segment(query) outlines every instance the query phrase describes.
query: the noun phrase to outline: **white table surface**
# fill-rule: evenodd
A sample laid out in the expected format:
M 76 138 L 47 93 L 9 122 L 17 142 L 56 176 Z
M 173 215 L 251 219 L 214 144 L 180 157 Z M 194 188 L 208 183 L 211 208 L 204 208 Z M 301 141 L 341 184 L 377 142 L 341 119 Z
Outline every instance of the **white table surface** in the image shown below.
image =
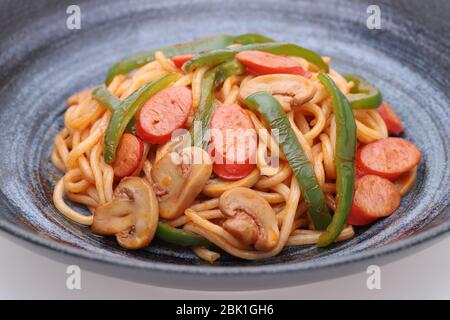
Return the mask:
M 274 297 L 281 299 L 376 299 L 380 298 L 391 299 L 450 299 L 450 237 L 446 238 L 429 248 L 402 259 L 381 267 L 381 290 L 369 290 L 366 286 L 367 275 L 365 269 L 358 273 L 353 275 L 296 287 L 261 291 L 217 292 L 189 291 L 156 287 L 134 283 L 97 274 L 82 270 L 81 281 L 81 290 L 67 290 L 66 285 L 66 265 L 54 261 L 30 251 L 0 236 L 0 250 L 1 254 L 0 269 L 0 299 L 153 299 L 274 299 Z

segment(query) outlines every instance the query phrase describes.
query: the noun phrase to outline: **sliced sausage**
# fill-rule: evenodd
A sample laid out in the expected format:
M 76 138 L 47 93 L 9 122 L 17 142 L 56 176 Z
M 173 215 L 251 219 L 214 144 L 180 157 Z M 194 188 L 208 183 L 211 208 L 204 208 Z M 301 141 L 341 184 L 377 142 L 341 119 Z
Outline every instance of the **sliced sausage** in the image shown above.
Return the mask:
M 140 164 L 143 157 L 144 151 L 144 144 L 142 140 L 132 134 L 128 133 L 124 133 L 118 146 L 116 154 L 116 158 L 112 165 L 113 170 L 116 177 L 121 178 L 132 175 L 137 168 Z
M 309 78 L 311 76 L 309 72 L 305 71 L 296 61 L 290 58 L 269 53 L 258 51 L 254 51 L 250 50 L 241 52 L 236 55 L 236 59 L 246 66 L 248 72 L 255 75 L 276 74 L 293 74 L 298 75 Z
M 185 54 L 183 55 L 178 55 L 171 57 L 171 59 L 177 67 L 181 69 L 184 64 L 185 63 L 190 60 L 196 55 L 194 54 Z
M 372 174 L 392 180 L 394 180 L 404 173 L 407 172 L 416 166 L 419 162 L 421 157 L 421 153 L 414 144 L 402 138 L 388 137 L 366 145 L 357 150 L 356 158 L 357 162 L 356 166 L 366 174 Z
M 231 105 L 220 105 L 214 112 L 211 119 L 211 130 L 212 154 L 214 159 L 213 170 L 219 177 L 230 180 L 234 180 L 243 178 L 249 174 L 254 169 L 256 161 L 256 131 L 250 118 L 246 112 L 237 104 Z
M 394 110 L 387 102 L 383 101 L 383 103 L 379 106 L 377 110 L 380 115 L 386 124 L 387 127 L 390 134 L 398 136 L 399 135 L 404 131 L 404 127 L 402 122 L 397 114 Z
M 399 190 L 391 181 L 374 175 L 366 175 L 356 181 L 353 201 L 347 223 L 353 225 L 365 225 L 371 223 L 380 218 L 391 215 L 399 206 L 401 197 Z
M 170 87 L 161 91 L 149 99 L 142 107 L 138 113 L 136 127 L 137 132 L 140 137 L 150 143 L 157 144 L 161 144 L 169 140 L 173 131 L 183 126 L 186 122 L 192 107 L 192 97 L 191 90 L 185 87 Z

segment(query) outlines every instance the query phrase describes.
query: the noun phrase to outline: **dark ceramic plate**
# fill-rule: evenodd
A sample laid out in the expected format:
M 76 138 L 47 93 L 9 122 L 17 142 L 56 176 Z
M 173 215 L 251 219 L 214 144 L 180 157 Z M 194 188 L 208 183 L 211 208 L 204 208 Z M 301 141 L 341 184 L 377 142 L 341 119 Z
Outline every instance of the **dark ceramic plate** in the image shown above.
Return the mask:
M 324 279 L 354 271 L 374 258 L 380 263 L 398 258 L 400 253 L 406 254 L 418 250 L 418 244 L 428 243 L 450 229 L 449 213 L 450 89 L 450 26 L 447 15 L 450 11 L 450 3 L 445 1 L 377 1 L 381 11 L 381 30 L 369 30 L 366 26 L 367 8 L 371 1 L 219 1 L 76 1 L 81 9 L 81 30 L 67 30 L 66 25 L 66 9 L 70 1 L 3 1 L 0 8 L 0 229 L 47 255 L 105 274 L 166 286 L 218 289 L 257 288 L 292 285 Z M 226 256 L 213 266 L 201 262 L 189 251 L 155 241 L 147 250 L 128 252 L 118 247 L 113 239 L 95 237 L 88 229 L 67 220 L 55 210 L 51 202 L 54 171 L 48 161 L 53 138 L 61 127 L 66 98 L 76 91 L 103 82 L 108 67 L 123 57 L 147 49 L 219 33 L 239 34 L 244 32 L 259 32 L 279 40 L 296 42 L 333 58 L 332 66 L 340 71 L 361 74 L 381 88 L 384 96 L 398 111 L 406 126 L 405 136 L 421 149 L 423 156 L 415 187 L 402 201 L 401 207 L 391 216 L 365 229 L 359 229 L 357 237 L 324 250 L 309 246 L 285 249 L 279 256 L 264 261 L 246 262 Z

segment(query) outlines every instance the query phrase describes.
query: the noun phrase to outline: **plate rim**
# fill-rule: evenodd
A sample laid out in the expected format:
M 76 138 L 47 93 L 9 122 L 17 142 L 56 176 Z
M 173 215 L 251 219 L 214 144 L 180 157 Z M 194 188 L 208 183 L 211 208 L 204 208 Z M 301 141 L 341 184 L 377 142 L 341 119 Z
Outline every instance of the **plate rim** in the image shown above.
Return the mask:
M 311 271 L 317 271 L 344 265 L 353 265 L 360 262 L 383 256 L 391 256 L 398 252 L 432 240 L 450 231 L 450 220 L 445 222 L 428 230 L 419 231 L 419 233 L 367 251 L 359 252 L 353 254 L 327 258 L 321 261 L 316 261 L 312 262 L 306 261 L 250 266 L 245 265 L 235 266 L 195 265 L 178 264 L 148 260 L 131 260 L 112 257 L 101 253 L 96 253 L 88 251 L 82 248 L 72 247 L 47 238 L 42 237 L 5 220 L 0 219 L 0 229 L 13 236 L 21 239 L 45 249 L 49 249 L 59 254 L 67 254 L 73 257 L 85 259 L 85 260 L 102 264 L 108 263 L 116 267 L 145 270 L 151 272 L 169 272 L 179 275 L 195 275 L 246 276 L 262 274 L 270 274 L 282 272 L 287 273 L 297 273 Z M 439 214 L 450 212 L 450 203 L 439 210 Z M 0 201 L 5 209 L 5 198 Z M 7 205 L 6 210 L 10 210 Z

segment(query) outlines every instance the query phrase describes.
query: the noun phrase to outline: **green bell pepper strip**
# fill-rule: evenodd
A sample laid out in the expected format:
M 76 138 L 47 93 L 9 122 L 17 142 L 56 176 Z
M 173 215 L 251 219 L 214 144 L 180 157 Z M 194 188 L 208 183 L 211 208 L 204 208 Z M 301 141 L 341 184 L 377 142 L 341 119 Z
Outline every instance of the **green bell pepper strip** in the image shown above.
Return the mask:
M 105 133 L 105 137 L 104 139 L 105 143 L 104 158 L 106 162 L 110 164 L 114 161 L 117 147 L 123 134 L 129 123 L 141 106 L 151 97 L 163 89 L 169 86 L 173 83 L 180 77 L 180 73 L 170 73 L 148 83 L 135 91 L 120 104 L 120 107 L 113 112 L 109 125 Z
M 136 125 L 136 119 L 137 118 L 133 117 L 128 124 L 126 128 L 126 132 L 127 131 L 136 136 L 139 134 L 137 134 Z
M 113 112 L 120 107 L 121 101 L 107 89 L 104 87 L 99 87 L 95 89 L 94 89 L 92 93 L 92 95 L 96 101 L 106 107 L 109 111 Z
M 278 140 L 297 180 L 303 192 L 305 200 L 309 209 L 309 214 L 316 229 L 323 230 L 331 223 L 331 216 L 325 200 L 325 197 L 320 187 L 311 164 L 308 158 L 301 147 L 286 115 L 279 103 L 273 96 L 266 92 L 257 92 L 246 98 L 244 102 L 250 110 L 258 112 L 268 123 L 273 131 L 277 130 Z
M 220 49 L 214 50 L 197 55 L 183 65 L 183 69 L 187 72 L 190 72 L 197 68 L 204 66 L 209 66 L 213 67 L 217 65 L 233 59 L 236 55 L 238 53 L 237 48 L 229 48 L 227 49 Z
M 194 124 L 191 130 L 192 145 L 207 150 L 209 143 L 209 127 L 211 116 L 217 105 L 214 96 L 214 82 L 217 72 L 217 67 L 207 71 L 204 76 L 202 80 L 201 87 L 200 100 L 198 110 L 194 118 Z
M 190 42 L 161 48 L 143 52 L 120 61 L 109 69 L 105 83 L 108 85 L 114 78 L 116 75 L 125 74 L 146 64 L 155 60 L 154 55 L 156 51 L 161 51 L 168 57 L 176 55 L 198 53 L 215 49 L 224 48 L 234 43 L 234 37 L 229 35 L 218 35 L 204 38 Z
M 321 56 L 311 50 L 289 43 L 258 43 L 256 44 L 249 44 L 238 47 L 225 49 L 212 50 L 208 52 L 199 54 L 185 63 L 183 67 L 185 71 L 189 72 L 197 68 L 205 65 L 209 65 L 213 66 L 234 58 L 237 53 L 245 51 L 253 50 L 267 52 L 274 54 L 301 57 L 312 63 L 321 69 L 327 72 L 329 71 L 329 65 L 323 60 Z
M 156 238 L 169 243 L 185 247 L 192 247 L 201 246 L 210 247 L 213 245 L 209 241 L 202 237 L 190 232 L 181 229 L 175 228 L 163 222 L 159 222 L 158 225 L 155 236 Z
M 193 145 L 202 148 L 208 152 L 208 148 L 210 137 L 210 132 L 209 134 L 211 116 L 216 107 L 216 104 L 214 96 L 214 89 L 221 85 L 230 75 L 239 75 L 245 72 L 245 67 L 239 62 L 235 60 L 230 60 L 232 61 L 225 62 L 207 71 L 202 81 L 200 99 L 198 110 L 199 109 L 195 116 L 193 128 L 191 132 L 191 136 Z M 194 124 L 200 122 L 202 126 L 198 127 Z
M 107 89 L 103 87 L 97 87 L 92 93 L 93 97 L 100 103 L 112 112 L 119 108 L 122 101 L 114 95 Z M 135 117 L 133 117 L 128 124 L 126 131 L 130 131 L 133 135 L 137 136 L 136 125 L 136 121 Z
M 328 75 L 320 72 L 318 78 L 332 97 L 333 108 L 336 124 L 336 171 L 337 197 L 338 201 L 336 210 L 331 223 L 319 238 L 318 245 L 322 247 L 332 244 L 339 235 L 343 229 L 351 208 L 354 188 L 355 172 L 356 129 L 356 124 L 351 107 L 347 99 L 337 87 L 333 80 Z
M 217 67 L 217 71 L 214 83 L 215 88 L 216 88 L 223 84 L 224 81 L 229 77 L 233 75 L 239 75 L 243 74 L 246 70 L 245 66 L 243 64 L 236 60 L 232 60 L 222 64 Z
M 276 41 L 263 35 L 255 33 L 246 33 L 248 34 L 243 34 L 235 37 L 234 39 L 234 43 L 244 45 L 257 43 L 261 43 L 276 42 Z
M 381 93 L 377 88 L 372 85 L 365 79 L 359 76 L 351 74 L 343 74 L 344 78 L 348 81 L 354 81 L 354 86 L 351 90 L 346 96 L 347 100 L 349 101 L 350 105 L 353 109 L 370 109 L 377 108 L 382 102 L 382 97 Z

